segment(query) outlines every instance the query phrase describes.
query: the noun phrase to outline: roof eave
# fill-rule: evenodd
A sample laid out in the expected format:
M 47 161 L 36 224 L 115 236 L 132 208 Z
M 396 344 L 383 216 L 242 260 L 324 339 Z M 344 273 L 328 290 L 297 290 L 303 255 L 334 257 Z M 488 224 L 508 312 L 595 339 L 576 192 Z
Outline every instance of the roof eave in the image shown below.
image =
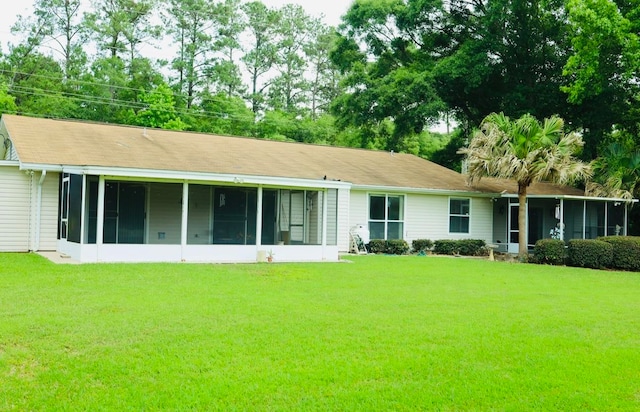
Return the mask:
M 217 182 L 235 184 L 266 186 L 335 189 L 350 188 L 351 184 L 347 182 L 321 179 L 311 179 L 250 175 L 182 171 L 172 170 L 160 170 L 90 166 L 70 166 L 30 163 L 20 163 L 20 170 L 43 170 L 76 174 L 104 176 L 108 178 L 125 179 L 134 179 L 181 182 L 186 181 L 209 182 Z

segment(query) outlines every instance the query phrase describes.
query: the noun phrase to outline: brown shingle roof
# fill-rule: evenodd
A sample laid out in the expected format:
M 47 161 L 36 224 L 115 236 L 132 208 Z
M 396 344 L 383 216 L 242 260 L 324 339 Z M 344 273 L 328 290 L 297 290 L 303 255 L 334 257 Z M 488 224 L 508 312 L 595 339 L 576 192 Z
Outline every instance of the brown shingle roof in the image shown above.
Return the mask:
M 308 179 L 335 179 L 359 185 L 459 191 L 473 191 L 500 193 L 504 190 L 513 193 L 517 190 L 514 182 L 483 178 L 474 188 L 468 187 L 464 175 L 410 154 L 392 154 L 388 152 L 284 142 L 256 139 L 172 131 L 126 126 L 34 118 L 12 115 L 3 115 L 3 121 L 22 163 L 76 166 L 94 166 L 172 171 L 252 175 Z M 580 190 L 542 183 L 530 187 L 530 194 L 584 194 Z

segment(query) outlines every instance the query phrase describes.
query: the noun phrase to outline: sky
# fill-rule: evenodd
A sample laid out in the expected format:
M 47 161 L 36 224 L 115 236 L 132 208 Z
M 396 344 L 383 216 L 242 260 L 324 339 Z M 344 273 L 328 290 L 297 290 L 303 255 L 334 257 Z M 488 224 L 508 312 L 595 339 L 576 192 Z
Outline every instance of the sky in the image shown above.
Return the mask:
M 340 17 L 345 14 L 351 2 L 350 0 L 262 0 L 263 3 L 270 7 L 281 7 L 285 4 L 291 3 L 300 5 L 313 17 L 320 17 L 327 25 L 336 26 L 340 23 Z M 3 2 L 0 14 L 0 43 L 3 53 L 8 50 L 7 45 L 9 41 L 16 42 L 16 39 L 11 37 L 10 28 L 16 21 L 18 15 L 28 15 L 32 13 L 32 8 L 33 0 L 5 0 Z

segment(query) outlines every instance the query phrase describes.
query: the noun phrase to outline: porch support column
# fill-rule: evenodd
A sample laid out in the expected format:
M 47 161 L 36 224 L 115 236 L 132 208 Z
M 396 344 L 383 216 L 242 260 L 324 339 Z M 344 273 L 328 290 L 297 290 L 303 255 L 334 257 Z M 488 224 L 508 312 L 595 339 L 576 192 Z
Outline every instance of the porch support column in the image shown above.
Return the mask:
M 182 205 L 181 231 L 181 260 L 184 261 L 185 259 L 185 248 L 187 244 L 188 228 L 188 221 L 189 199 L 189 185 L 187 181 L 183 182 Z
M 608 236 L 608 206 L 609 202 L 605 201 L 604 204 L 605 208 L 604 209 L 604 236 Z
M 628 224 L 628 205 L 633 203 L 625 203 L 624 206 L 624 222 L 623 235 L 626 236 L 627 236 Z
M 258 185 L 257 194 L 257 199 L 256 222 L 256 250 L 261 246 L 262 228 L 263 212 L 262 214 L 263 208 L 263 187 Z
M 582 227 L 583 231 L 582 232 L 582 239 L 586 239 L 586 217 L 587 213 L 586 211 L 587 207 L 586 204 L 586 200 L 583 200 L 583 222 Z
M 80 245 L 85 244 L 85 234 L 87 222 L 86 215 L 86 207 L 85 207 L 87 200 L 87 177 L 84 173 L 82 176 L 82 184 L 81 207 L 81 212 L 80 231 L 81 235 L 80 236 Z
M 101 248 L 103 244 L 104 234 L 104 218 L 105 210 L 104 212 L 105 190 L 105 176 L 100 174 L 98 184 L 97 214 L 96 231 L 96 259 L 99 263 L 100 257 Z
M 322 220 L 322 256 L 323 260 L 326 260 L 327 256 L 326 257 L 327 235 L 328 231 L 327 230 L 328 206 L 328 190 L 324 189 L 322 193 L 323 197 Z
M 559 218 L 560 222 L 559 226 L 560 232 L 560 240 L 561 238 L 564 242 L 564 230 L 565 226 L 564 221 L 564 199 L 560 197 L 560 211 Z

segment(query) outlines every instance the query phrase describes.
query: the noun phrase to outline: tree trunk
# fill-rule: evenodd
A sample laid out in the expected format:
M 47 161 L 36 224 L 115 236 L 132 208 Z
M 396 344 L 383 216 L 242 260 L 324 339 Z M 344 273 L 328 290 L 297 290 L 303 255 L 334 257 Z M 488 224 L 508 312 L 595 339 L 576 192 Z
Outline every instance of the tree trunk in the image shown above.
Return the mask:
M 526 259 L 528 254 L 527 235 L 527 206 L 526 201 L 527 189 L 527 185 L 522 184 L 518 182 L 518 201 L 519 205 L 518 212 L 518 240 L 519 244 L 518 253 L 519 259 L 522 261 Z

